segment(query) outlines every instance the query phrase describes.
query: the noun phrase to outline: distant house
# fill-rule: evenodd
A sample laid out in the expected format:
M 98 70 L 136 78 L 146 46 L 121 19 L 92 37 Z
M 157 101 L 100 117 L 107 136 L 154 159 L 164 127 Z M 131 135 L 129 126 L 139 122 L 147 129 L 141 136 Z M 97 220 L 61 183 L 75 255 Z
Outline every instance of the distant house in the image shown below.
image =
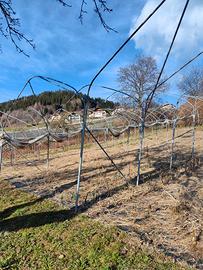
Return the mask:
M 126 109 L 122 107 L 118 107 L 120 108 L 116 108 L 112 113 L 112 115 L 126 111 Z
M 165 104 L 160 108 L 164 111 L 171 111 L 175 109 L 175 106 L 172 104 Z
M 75 123 L 79 123 L 81 120 L 81 115 L 79 113 L 73 112 L 66 117 L 66 121 L 65 122 Z
M 51 122 L 60 121 L 61 119 L 61 115 L 57 114 L 58 115 L 52 115 L 49 120 Z
M 102 118 L 106 118 L 108 114 L 108 112 L 106 110 L 98 108 L 97 107 L 94 111 L 90 112 L 89 117 L 90 118 L 95 118 L 99 119 Z

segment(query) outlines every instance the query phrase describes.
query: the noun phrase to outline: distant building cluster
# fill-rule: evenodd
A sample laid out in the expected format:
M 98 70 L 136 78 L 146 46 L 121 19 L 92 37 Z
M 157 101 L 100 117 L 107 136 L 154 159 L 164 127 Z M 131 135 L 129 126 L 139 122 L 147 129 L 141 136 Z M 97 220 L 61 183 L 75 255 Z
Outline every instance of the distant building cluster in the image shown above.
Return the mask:
M 136 113 L 136 110 L 134 110 L 130 108 L 118 107 L 114 110 L 110 109 L 102 109 L 97 107 L 97 108 L 88 110 L 88 117 L 89 121 L 91 121 L 99 119 L 105 119 L 111 116 L 118 115 L 118 114 L 131 115 L 132 113 Z M 83 110 L 71 112 L 61 110 L 56 113 L 50 117 L 49 122 L 58 122 L 62 121 L 67 124 L 74 124 L 81 123 L 83 118 Z M 159 118 L 166 117 L 170 119 L 171 118 L 172 118 L 173 111 L 177 109 L 171 104 L 165 104 L 156 109 L 153 114 L 152 117 L 156 116 L 155 115 Z M 137 114 L 138 119 L 134 119 L 137 121 L 135 122 L 139 122 L 139 111 L 138 109 Z M 154 121 L 154 117 L 150 120 Z
M 51 116 L 49 120 L 51 122 L 57 122 L 61 120 L 63 118 L 65 123 L 80 123 L 82 119 L 83 115 L 83 110 L 79 111 L 71 112 L 59 112 L 56 114 Z M 88 118 L 92 120 L 95 119 L 104 119 L 114 114 L 117 109 L 113 111 L 111 110 L 107 110 L 99 108 L 94 108 L 96 109 L 91 110 L 93 109 L 88 110 Z

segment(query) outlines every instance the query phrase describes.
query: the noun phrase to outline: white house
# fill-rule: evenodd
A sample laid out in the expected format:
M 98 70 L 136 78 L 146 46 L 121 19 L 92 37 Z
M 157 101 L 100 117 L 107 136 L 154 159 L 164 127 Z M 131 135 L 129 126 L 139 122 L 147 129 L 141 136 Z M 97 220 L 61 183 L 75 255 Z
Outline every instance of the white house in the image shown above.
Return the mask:
M 81 119 L 81 118 L 80 114 L 73 112 L 72 113 L 68 115 L 66 119 L 70 122 L 73 123 L 79 123 Z
M 49 119 L 50 122 L 60 121 L 61 119 L 61 115 L 57 114 L 58 115 L 52 115 Z
M 120 108 L 116 108 L 112 113 L 112 115 L 117 114 L 115 113 L 120 113 L 126 111 L 126 109 L 122 107 L 118 107 Z
M 89 114 L 89 118 L 98 118 L 96 119 L 101 118 L 106 118 L 107 116 L 107 112 L 105 110 L 101 109 L 96 109 Z

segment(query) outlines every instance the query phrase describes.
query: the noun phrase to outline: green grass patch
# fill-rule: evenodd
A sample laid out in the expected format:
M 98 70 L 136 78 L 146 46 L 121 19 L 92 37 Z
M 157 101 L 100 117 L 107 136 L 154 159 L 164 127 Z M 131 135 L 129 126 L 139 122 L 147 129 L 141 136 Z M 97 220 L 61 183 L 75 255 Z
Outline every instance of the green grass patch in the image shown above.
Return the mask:
M 49 200 L 40 200 L 29 194 L 13 188 L 9 186 L 7 182 L 1 180 L 0 185 L 0 269 L 18 269 L 22 270 L 37 269 L 57 269 L 78 270 L 82 269 L 95 270 L 99 269 L 104 270 L 126 270 L 130 269 L 141 270 L 179 270 L 187 269 L 164 259 L 156 254 L 150 254 L 129 243 L 130 236 L 111 226 L 105 226 L 88 218 L 83 215 L 75 215 L 73 211 L 69 211 L 60 207 Z

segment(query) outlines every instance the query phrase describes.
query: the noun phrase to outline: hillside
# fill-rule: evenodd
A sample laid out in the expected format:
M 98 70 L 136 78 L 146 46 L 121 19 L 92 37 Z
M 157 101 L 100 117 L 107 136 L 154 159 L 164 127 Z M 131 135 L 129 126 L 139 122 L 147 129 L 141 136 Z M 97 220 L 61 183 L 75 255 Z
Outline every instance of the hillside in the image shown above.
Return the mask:
M 11 111 L 11 116 L 14 116 L 21 120 L 29 123 L 31 119 L 37 122 L 41 120 L 41 118 L 34 110 L 40 111 L 41 112 L 48 117 L 54 113 L 58 109 L 62 108 L 68 111 L 72 111 L 81 110 L 83 106 L 81 99 L 83 96 L 83 94 L 76 95 L 73 91 L 69 90 L 65 91 L 66 90 L 60 90 L 56 91 L 47 91 L 43 92 L 38 95 L 33 95 L 20 98 L 15 100 L 11 100 L 6 102 L 0 103 L 0 111 L 1 121 L 4 122 L 6 118 L 1 112 L 6 112 Z M 90 98 L 89 103 L 90 108 L 94 108 L 96 107 L 113 109 L 118 104 L 111 101 L 105 100 L 101 98 Z M 16 124 L 16 121 L 14 119 L 10 119 L 10 124 Z
M 44 109 L 45 113 L 47 113 L 49 108 L 49 112 L 54 111 L 61 107 L 69 111 L 73 111 L 75 110 L 82 109 L 83 107 L 81 100 L 83 96 L 83 94 L 76 95 L 73 91 L 69 90 L 65 91 L 66 90 L 59 90 L 57 91 L 45 91 L 38 95 L 33 95 L 19 98 L 19 99 L 7 101 L 7 102 L 0 103 L 0 110 L 2 111 L 6 111 L 11 110 L 11 111 L 20 109 L 25 110 L 29 107 L 32 106 L 42 106 Z M 107 101 L 101 98 L 90 98 L 90 107 L 92 108 L 98 106 L 102 108 L 113 108 L 115 107 L 115 103 L 111 101 Z M 51 105 L 51 110 L 50 108 Z

